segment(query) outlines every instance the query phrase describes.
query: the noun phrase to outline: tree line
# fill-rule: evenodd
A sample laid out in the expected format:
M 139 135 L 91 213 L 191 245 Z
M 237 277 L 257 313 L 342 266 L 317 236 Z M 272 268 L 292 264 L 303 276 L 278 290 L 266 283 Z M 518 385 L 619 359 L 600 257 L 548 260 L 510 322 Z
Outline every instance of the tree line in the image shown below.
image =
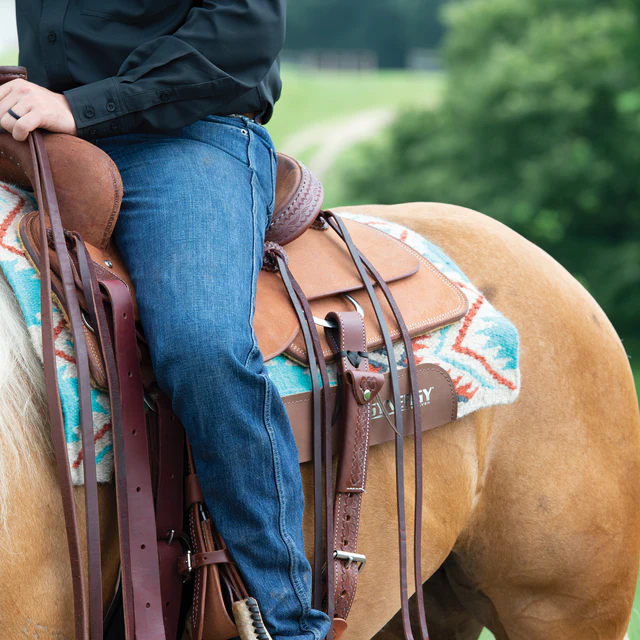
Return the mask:
M 288 3 L 287 18 L 287 37 L 285 47 L 290 50 L 328 50 L 370 50 L 376 52 L 381 68 L 404 67 L 408 51 L 414 48 L 436 48 L 440 42 L 443 34 L 443 27 L 439 18 L 439 11 L 445 0 L 294 0 Z

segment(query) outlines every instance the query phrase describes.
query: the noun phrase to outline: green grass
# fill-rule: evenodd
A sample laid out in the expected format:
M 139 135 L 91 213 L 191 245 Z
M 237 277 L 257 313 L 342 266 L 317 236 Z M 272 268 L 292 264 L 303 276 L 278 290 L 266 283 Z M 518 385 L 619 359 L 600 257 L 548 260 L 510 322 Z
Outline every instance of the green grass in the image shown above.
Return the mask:
M 353 117 L 360 113 L 381 108 L 387 108 L 396 111 L 413 108 L 431 108 L 440 101 L 444 84 L 444 74 L 434 72 L 389 71 L 371 72 L 329 71 L 304 71 L 292 66 L 284 66 L 282 70 L 283 84 L 282 96 L 275 109 L 274 116 L 267 127 L 277 147 L 287 149 L 287 140 L 293 135 L 318 125 L 336 123 Z M 346 164 L 362 160 L 346 151 L 323 178 L 327 207 L 357 203 L 345 200 L 341 168 Z M 303 162 L 308 162 L 323 141 L 319 139 L 296 155 Z M 371 132 L 373 138 L 385 134 L 380 130 Z
M 398 108 L 424 105 L 429 107 L 440 99 L 444 79 L 442 74 L 400 71 L 360 72 L 339 71 L 333 72 L 303 71 L 291 66 L 282 66 L 283 92 L 268 127 L 276 145 L 282 144 L 287 137 L 314 124 L 345 118 L 361 111 L 382 107 Z

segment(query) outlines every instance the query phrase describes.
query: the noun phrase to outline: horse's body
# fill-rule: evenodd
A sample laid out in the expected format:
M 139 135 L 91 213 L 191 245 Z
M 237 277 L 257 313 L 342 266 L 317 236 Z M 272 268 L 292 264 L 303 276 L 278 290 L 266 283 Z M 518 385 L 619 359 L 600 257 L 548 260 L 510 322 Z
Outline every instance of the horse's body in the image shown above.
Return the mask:
M 433 241 L 452 257 L 491 302 L 515 324 L 521 335 L 522 390 L 517 403 L 478 411 L 461 420 L 425 434 L 424 453 L 425 488 L 423 569 L 432 639 L 476 639 L 485 624 L 500 639 L 623 639 L 631 612 L 640 553 L 640 422 L 633 381 L 625 351 L 604 313 L 582 287 L 550 257 L 502 225 L 473 211 L 442 205 L 415 204 L 390 207 L 366 207 L 361 210 L 406 225 Z M 1 542 L 4 562 L 0 563 L 0 626 L 3 638 L 71 639 L 73 608 L 64 527 L 53 459 L 44 434 L 46 422 L 41 379 L 33 352 L 15 318 L 18 313 L 5 286 L 0 291 L 0 325 L 10 320 L 0 332 L 0 355 L 14 371 L 10 380 L 0 379 L 0 481 L 6 506 L 7 530 Z M 372 448 L 361 523 L 359 550 L 367 556 L 345 640 L 366 640 L 379 633 L 386 640 L 402 637 L 393 615 L 399 610 L 397 543 L 393 445 L 389 443 Z M 105 598 L 112 590 L 117 570 L 116 524 L 111 487 L 103 487 Z M 408 513 L 412 513 L 413 479 L 409 464 L 406 483 Z M 308 465 L 302 468 L 305 487 L 310 504 L 311 474 Z M 28 462 L 19 440 L 31 443 Z M 312 541 L 310 517 L 306 522 L 307 541 Z M 412 444 L 408 442 L 407 460 L 412 458 Z

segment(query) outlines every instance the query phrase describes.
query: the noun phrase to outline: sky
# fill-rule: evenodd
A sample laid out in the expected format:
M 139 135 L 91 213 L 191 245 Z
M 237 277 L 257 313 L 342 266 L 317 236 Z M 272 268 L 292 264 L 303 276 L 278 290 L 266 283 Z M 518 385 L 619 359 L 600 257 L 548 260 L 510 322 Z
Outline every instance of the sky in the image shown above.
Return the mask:
M 15 51 L 17 48 L 17 37 L 15 27 L 15 0 L 0 0 L 0 54 L 9 51 Z

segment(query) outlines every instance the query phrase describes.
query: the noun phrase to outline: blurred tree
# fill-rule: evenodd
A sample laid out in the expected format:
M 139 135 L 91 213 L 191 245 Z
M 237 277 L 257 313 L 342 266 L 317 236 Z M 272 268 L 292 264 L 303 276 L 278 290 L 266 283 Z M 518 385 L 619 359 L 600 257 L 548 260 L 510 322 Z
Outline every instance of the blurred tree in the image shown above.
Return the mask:
M 552 254 L 592 292 L 630 347 L 640 348 L 640 45 L 639 32 L 640 3 L 633 0 L 463 0 L 447 6 L 444 19 L 449 28 L 444 51 L 449 74 L 446 94 L 440 107 L 433 112 L 404 114 L 374 149 L 368 148 L 347 179 L 352 200 L 388 203 L 416 200 L 437 200 L 475 208 L 501 220 Z
M 404 67 L 408 50 L 412 48 L 434 48 L 439 44 L 443 29 L 439 19 L 439 8 L 446 0 L 433 0 L 429 2 L 421 0 L 350 0 L 297 0 L 288 4 L 286 48 L 294 50 L 317 49 L 331 49 L 354 50 L 370 49 L 376 52 L 381 67 Z

